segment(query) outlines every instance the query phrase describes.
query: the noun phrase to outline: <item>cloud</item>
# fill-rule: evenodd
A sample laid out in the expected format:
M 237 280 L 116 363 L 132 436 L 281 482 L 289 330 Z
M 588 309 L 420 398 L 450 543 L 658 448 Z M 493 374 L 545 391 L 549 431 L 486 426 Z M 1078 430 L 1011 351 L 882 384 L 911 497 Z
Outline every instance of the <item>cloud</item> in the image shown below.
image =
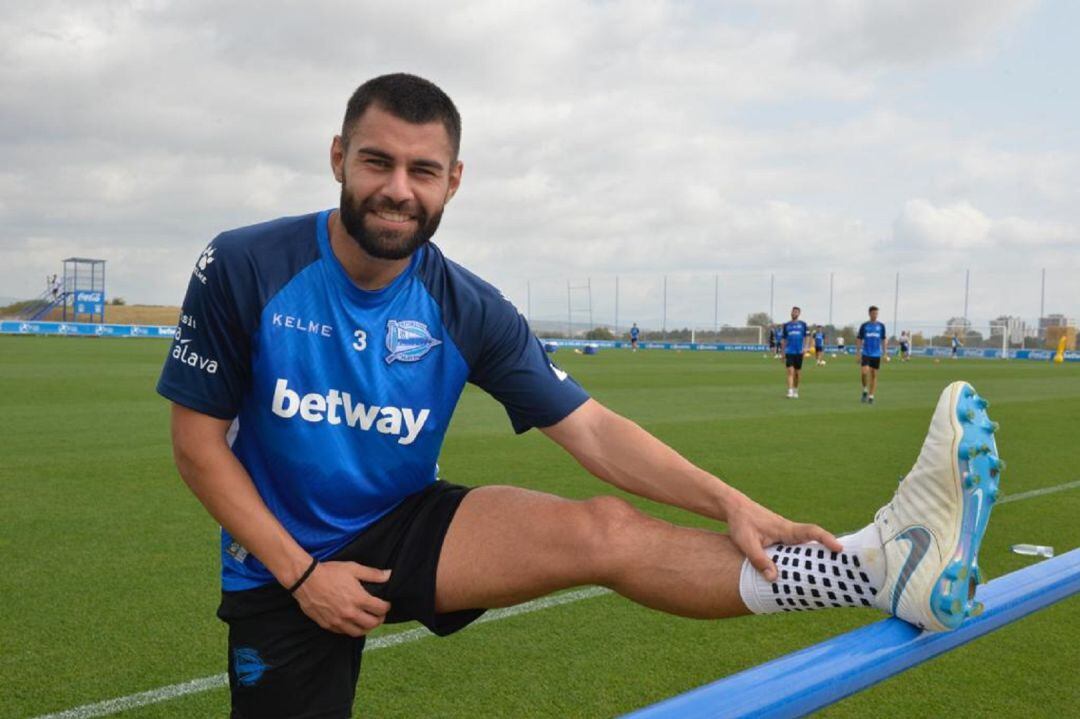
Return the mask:
M 894 249 L 908 250 L 940 250 L 945 253 L 977 250 L 988 253 L 999 254 L 1014 249 L 1028 251 L 1035 247 L 1051 251 L 1075 249 L 1076 238 L 1080 236 L 1080 227 L 1067 223 L 1035 220 L 1028 218 L 1010 216 L 994 219 L 966 201 L 938 207 L 926 199 L 913 199 L 906 202 L 894 225 L 890 245 Z
M 866 68 L 881 68 L 910 65 L 925 66 L 948 58 L 978 56 L 989 51 L 1001 41 L 1002 33 L 1018 22 L 1034 5 L 1034 0 L 955 0 L 945 3 L 934 0 L 821 0 L 813 3 L 772 3 L 771 18 L 799 29 L 799 53 L 807 59 Z
M 895 223 L 893 238 L 897 245 L 911 249 L 939 248 L 947 250 L 963 250 L 987 245 L 989 239 L 992 222 L 981 212 L 966 202 L 939 208 L 923 198 L 907 201 Z
M 406 70 L 430 77 L 454 96 L 464 118 L 465 183 L 447 211 L 437 240 L 451 256 L 520 297 L 529 278 L 564 287 L 568 277 L 636 277 L 652 288 L 664 272 L 708 293 L 714 273 L 728 273 L 730 322 L 762 307 L 762 276 L 813 272 L 815 294 L 829 271 L 851 278 L 883 253 L 900 262 L 940 265 L 966 250 L 992 248 L 978 260 L 991 268 L 1015 262 L 1014 248 L 1077 267 L 1068 239 L 1080 220 L 1080 162 L 1075 153 L 1026 149 L 1006 124 L 973 131 L 946 115 L 918 113 L 894 101 L 888 90 L 964 58 L 994 55 L 1028 12 L 1029 3 L 825 2 L 811 4 L 605 3 L 559 0 L 548 3 L 430 2 L 373 3 L 318 0 L 301 4 L 154 2 L 12 2 L 0 16 L 0 294 L 30 296 L 68 254 L 107 258 L 111 292 L 136 302 L 177 303 L 192 263 L 209 239 L 222 229 L 336 205 L 338 189 L 328 172 L 328 147 L 349 94 L 359 82 L 380 72 Z M 694 296 L 685 312 L 712 301 Z M 732 273 L 755 273 L 745 286 Z

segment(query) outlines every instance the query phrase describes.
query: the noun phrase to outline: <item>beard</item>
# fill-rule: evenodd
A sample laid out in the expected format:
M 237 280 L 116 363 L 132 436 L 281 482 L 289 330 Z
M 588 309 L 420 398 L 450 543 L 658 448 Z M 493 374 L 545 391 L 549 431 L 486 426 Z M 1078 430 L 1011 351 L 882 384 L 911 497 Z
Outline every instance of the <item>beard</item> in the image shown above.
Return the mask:
M 430 216 L 423 207 L 418 204 L 414 213 L 418 228 L 415 233 L 410 234 L 393 230 L 369 230 L 365 224 L 365 217 L 369 212 L 380 210 L 401 212 L 403 207 L 387 201 L 380 202 L 373 198 L 368 198 L 360 202 L 356 201 L 347 188 L 347 184 L 343 182 L 340 203 L 340 219 L 347 232 L 367 254 L 375 258 L 387 260 L 401 260 L 409 257 L 418 249 L 429 241 L 436 231 L 441 221 L 442 209 Z

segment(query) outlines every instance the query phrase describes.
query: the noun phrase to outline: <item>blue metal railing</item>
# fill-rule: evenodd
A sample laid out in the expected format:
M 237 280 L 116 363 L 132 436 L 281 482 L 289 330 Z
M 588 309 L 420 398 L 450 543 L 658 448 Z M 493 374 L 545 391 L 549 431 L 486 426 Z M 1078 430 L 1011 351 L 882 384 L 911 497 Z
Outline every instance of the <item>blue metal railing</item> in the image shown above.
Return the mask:
M 969 619 L 956 630 L 940 633 L 923 632 L 901 620 L 890 618 L 853 631 L 720 680 L 627 715 L 635 719 L 685 719 L 762 717 L 801 717 L 1063 599 L 1080 592 L 1080 548 L 1067 553 L 1001 577 L 980 587 L 976 598 L 986 606 L 982 614 Z
M 36 321 L 45 317 L 55 308 L 63 306 L 67 299 L 68 293 L 64 291 L 55 293 L 50 289 L 41 294 L 19 312 L 17 319 L 24 321 Z

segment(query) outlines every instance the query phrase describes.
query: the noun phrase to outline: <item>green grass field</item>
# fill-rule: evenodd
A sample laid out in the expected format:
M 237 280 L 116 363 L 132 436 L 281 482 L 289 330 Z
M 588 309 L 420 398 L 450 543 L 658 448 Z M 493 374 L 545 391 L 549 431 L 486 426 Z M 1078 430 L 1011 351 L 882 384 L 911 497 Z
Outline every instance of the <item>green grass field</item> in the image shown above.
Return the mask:
M 37 716 L 220 674 L 225 670 L 225 629 L 214 616 L 218 589 L 217 526 L 183 485 L 172 464 L 165 403 L 153 389 L 168 344 L 154 340 L 0 337 L 0 718 Z M 950 380 L 967 379 L 992 402 L 991 415 L 1002 424 L 998 447 L 1009 465 L 1001 488 L 1008 495 L 1080 480 L 1080 366 L 1019 361 L 894 362 L 884 370 L 876 407 L 861 406 L 854 361 L 835 359 L 822 369 L 808 365 L 799 401 L 785 400 L 782 367 L 758 354 L 606 351 L 593 358 L 563 352 L 557 358 L 597 399 L 635 420 L 696 462 L 779 512 L 841 532 L 865 525 L 915 459 L 938 393 Z M 707 622 L 671 618 L 607 594 L 476 625 L 447 640 L 427 637 L 366 653 L 355 713 L 375 717 L 612 717 L 880 618 L 870 610 L 841 610 Z M 1080 715 L 1080 599 L 1073 598 L 833 706 L 821 715 L 831 717 L 1060 717 Z M 500 406 L 470 386 L 462 399 L 440 461 L 445 479 L 466 484 L 509 483 L 579 498 L 609 491 L 537 432 L 515 437 Z M 997 506 L 981 554 L 981 566 L 991 579 L 1034 561 L 1008 552 L 1014 542 L 1050 544 L 1060 552 L 1080 546 L 1080 488 Z M 227 690 L 216 688 L 122 712 L 123 717 L 226 717 Z M 675 521 L 705 526 L 705 519 L 635 499 L 644 510 Z M 414 629 L 410 624 L 380 629 L 379 636 Z

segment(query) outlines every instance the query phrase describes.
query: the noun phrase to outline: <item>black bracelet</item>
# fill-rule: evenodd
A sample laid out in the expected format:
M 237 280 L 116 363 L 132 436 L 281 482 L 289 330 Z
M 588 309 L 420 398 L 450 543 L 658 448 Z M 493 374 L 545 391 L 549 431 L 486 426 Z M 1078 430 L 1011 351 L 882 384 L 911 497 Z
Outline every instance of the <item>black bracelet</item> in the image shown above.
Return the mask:
M 293 594 L 310 576 L 313 572 L 318 564 L 319 563 L 317 559 L 313 558 L 311 563 L 306 570 L 292 586 L 287 590 L 289 594 Z

